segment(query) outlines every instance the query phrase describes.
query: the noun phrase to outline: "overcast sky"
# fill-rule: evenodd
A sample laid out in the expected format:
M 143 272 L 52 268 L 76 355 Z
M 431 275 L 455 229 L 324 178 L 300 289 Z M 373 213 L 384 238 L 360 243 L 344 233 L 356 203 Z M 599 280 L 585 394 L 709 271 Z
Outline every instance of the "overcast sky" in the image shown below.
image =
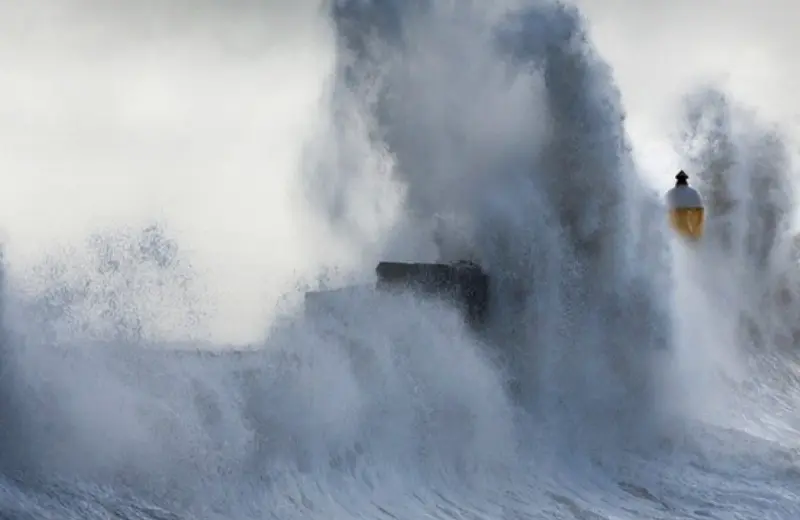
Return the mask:
M 321 97 L 331 70 L 332 50 L 329 30 L 315 13 L 320 0 L 265 2 L 261 0 L 175 0 L 171 2 L 107 0 L 32 0 L 0 3 L 0 29 L 4 44 L 0 49 L 0 222 L 11 236 L 17 255 L 96 223 L 163 213 L 183 229 L 187 246 L 204 251 L 234 307 L 248 310 L 243 320 L 257 325 L 264 291 L 275 271 L 294 272 L 316 254 L 331 254 L 320 236 L 308 231 L 291 192 L 307 138 L 319 118 Z M 800 65 L 795 64 L 792 52 L 800 19 L 800 4 L 791 1 L 717 0 L 576 0 L 588 16 L 594 42 L 613 67 L 629 116 L 629 128 L 643 164 L 662 186 L 679 166 L 669 147 L 669 134 L 675 126 L 674 103 L 699 80 L 725 80 L 735 94 L 770 117 L 791 121 L 800 114 Z

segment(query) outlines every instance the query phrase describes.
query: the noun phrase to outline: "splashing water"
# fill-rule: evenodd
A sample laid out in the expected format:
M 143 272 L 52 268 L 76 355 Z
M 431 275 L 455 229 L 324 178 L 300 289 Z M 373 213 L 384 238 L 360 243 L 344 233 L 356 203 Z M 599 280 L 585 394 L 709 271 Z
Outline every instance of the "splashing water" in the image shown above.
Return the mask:
M 611 70 L 594 51 L 578 9 L 553 2 L 338 1 L 328 6 L 299 2 L 289 7 L 244 0 L 229 2 L 58 3 L 41 1 L 0 10 L 0 22 L 18 51 L 4 54 L 3 128 L 11 146 L 2 160 L 10 195 L 3 200 L 8 252 L 0 407 L 1 502 L 5 515 L 34 517 L 213 518 L 463 517 L 598 518 L 796 517 L 798 373 L 786 359 L 794 323 L 792 208 L 788 139 L 746 116 L 714 88 L 688 98 L 685 137 L 678 144 L 710 199 L 709 241 L 691 250 L 667 234 L 660 198 L 638 171 Z M 492 278 L 492 316 L 485 335 L 475 336 L 447 304 L 365 290 L 342 296 L 336 315 L 308 317 L 281 296 L 329 269 L 331 286 L 370 281 L 378 259 L 434 261 L 434 224 L 445 225 L 446 248 L 481 262 Z M 519 393 L 509 391 L 508 378 L 520 381 Z

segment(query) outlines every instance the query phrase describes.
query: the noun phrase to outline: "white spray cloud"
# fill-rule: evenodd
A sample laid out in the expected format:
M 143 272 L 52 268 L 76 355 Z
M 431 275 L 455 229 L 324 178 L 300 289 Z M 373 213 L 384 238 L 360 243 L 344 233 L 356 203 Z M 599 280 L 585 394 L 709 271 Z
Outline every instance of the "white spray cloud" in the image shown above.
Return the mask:
M 678 168 L 685 168 L 709 202 L 709 221 L 706 245 L 700 252 L 679 251 L 677 267 L 678 293 L 676 298 L 681 369 L 675 376 L 682 393 L 694 394 L 694 407 L 702 418 L 740 424 L 742 414 L 756 422 L 773 412 L 760 395 L 775 390 L 783 396 L 785 383 L 775 383 L 790 375 L 792 365 L 772 358 L 776 349 L 784 354 L 796 349 L 797 272 L 795 191 L 798 129 L 800 70 L 794 59 L 794 34 L 800 15 L 793 1 L 775 1 L 757 5 L 744 1 L 652 1 L 632 3 L 613 0 L 576 1 L 589 19 L 593 39 L 613 70 L 622 92 L 632 140 L 640 163 L 658 189 L 668 189 Z M 749 394 L 753 401 L 748 414 L 743 411 L 742 396 Z M 728 413 L 735 408 L 741 415 Z

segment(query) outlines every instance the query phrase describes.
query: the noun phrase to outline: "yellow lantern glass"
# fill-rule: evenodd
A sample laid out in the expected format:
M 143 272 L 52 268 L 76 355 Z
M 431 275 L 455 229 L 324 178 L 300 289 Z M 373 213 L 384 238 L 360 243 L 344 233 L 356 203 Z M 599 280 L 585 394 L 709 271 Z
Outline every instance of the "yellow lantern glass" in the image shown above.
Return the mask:
M 682 237 L 692 240 L 698 240 L 704 235 L 705 209 L 701 195 L 695 189 L 688 185 L 688 175 L 681 170 L 676 176 L 677 181 L 675 186 L 667 194 L 667 199 L 670 223 L 672 228 Z

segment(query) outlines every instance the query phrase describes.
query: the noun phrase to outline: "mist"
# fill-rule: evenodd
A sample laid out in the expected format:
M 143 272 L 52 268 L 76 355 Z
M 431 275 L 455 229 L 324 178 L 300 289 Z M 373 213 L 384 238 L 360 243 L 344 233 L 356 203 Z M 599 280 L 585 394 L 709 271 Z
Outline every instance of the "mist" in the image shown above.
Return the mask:
M 7 239 L 7 254 L 12 275 L 26 277 L 26 266 L 66 245 L 80 247 L 90 233 L 116 226 L 147 226 L 155 220 L 166 221 L 206 282 L 206 298 L 215 304 L 210 340 L 249 342 L 260 337 L 278 299 L 298 275 L 313 267 L 331 246 L 296 191 L 306 141 L 320 121 L 333 60 L 332 36 L 319 1 L 280 3 L 241 1 L 224 3 L 40 1 L 0 6 L 0 25 L 6 42 L 0 55 L 0 135 L 5 143 L 0 168 L 4 188 L 0 194 L 0 220 Z
M 730 428 L 796 444 L 794 389 L 769 355 L 759 368 L 749 362 L 779 343 L 791 349 L 800 282 L 795 262 L 792 134 L 780 112 L 758 102 L 782 89 L 778 73 L 758 67 L 781 48 L 752 33 L 738 48 L 763 54 L 722 52 L 743 30 L 720 22 L 707 38 L 671 46 L 672 34 L 648 30 L 687 16 L 685 3 L 632 7 L 618 3 L 586 3 L 587 12 L 544 0 L 498 2 L 362 1 L 272 3 L 253 0 L 144 2 L 78 0 L 1 6 L 0 25 L 10 45 L 0 55 L 0 132 L 8 144 L 0 163 L 5 188 L 0 203 L 9 268 L 0 351 L 0 493 L 12 498 L 12 513 L 44 509 L 51 516 L 96 516 L 262 518 L 266 512 L 298 518 L 386 514 L 414 518 L 432 515 L 514 517 L 749 514 L 769 503 L 775 512 L 795 507 L 793 454 Z M 492 278 L 492 311 L 487 326 L 476 334 L 447 302 L 378 292 L 370 285 L 377 259 L 429 261 L 476 259 Z M 661 194 L 683 167 L 708 199 L 707 239 L 689 248 L 668 231 Z M 303 289 L 362 284 L 319 315 L 294 312 Z M 698 34 L 716 13 L 706 6 L 692 12 Z M 770 447 L 770 458 L 750 455 L 754 445 Z M 230 343 L 253 343 L 258 349 L 229 351 Z M 170 350 L 183 340 L 190 352 Z

